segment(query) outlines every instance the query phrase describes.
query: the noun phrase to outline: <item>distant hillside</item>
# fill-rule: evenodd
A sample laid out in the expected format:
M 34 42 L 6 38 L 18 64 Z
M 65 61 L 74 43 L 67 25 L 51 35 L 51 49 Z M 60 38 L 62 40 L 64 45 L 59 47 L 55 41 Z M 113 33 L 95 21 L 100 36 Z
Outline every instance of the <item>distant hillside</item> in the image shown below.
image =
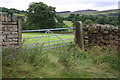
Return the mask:
M 87 10 L 78 10 L 73 12 L 69 11 L 68 11 L 56 12 L 59 13 L 73 13 L 84 12 L 88 12 L 97 11 L 99 10 L 93 10 L 89 9 Z
M 69 11 L 56 12 L 59 16 L 63 17 L 67 17 L 71 14 L 75 14 L 84 15 L 102 15 L 100 14 L 105 15 L 114 16 L 118 15 L 118 12 L 120 12 L 120 9 L 114 9 L 101 11 L 89 9 L 87 10 L 78 10 L 73 12 Z M 4 14 L 8 13 L 11 14 L 11 13 L 18 16 L 25 16 L 26 11 L 20 10 L 19 10 L 12 8 L 9 9 L 4 7 L 0 7 L 0 13 L 4 13 Z
M 63 11 L 61 12 L 56 12 L 59 13 L 71 13 L 71 11 Z
M 96 10 L 80 10 L 68 13 L 60 13 L 58 14 L 62 17 L 67 17 L 71 14 L 75 14 L 84 15 L 102 15 L 100 14 L 106 15 L 110 15 L 114 16 L 114 15 L 118 14 L 118 10 L 120 12 L 118 9 L 113 9 L 109 10 L 100 11 Z
M 108 10 L 100 11 L 101 12 L 115 12 L 119 10 L 120 9 L 110 9 L 112 10 Z
M 81 12 L 88 12 L 97 11 L 99 10 L 93 10 L 89 9 L 87 10 L 80 10 L 72 12 L 72 13 Z

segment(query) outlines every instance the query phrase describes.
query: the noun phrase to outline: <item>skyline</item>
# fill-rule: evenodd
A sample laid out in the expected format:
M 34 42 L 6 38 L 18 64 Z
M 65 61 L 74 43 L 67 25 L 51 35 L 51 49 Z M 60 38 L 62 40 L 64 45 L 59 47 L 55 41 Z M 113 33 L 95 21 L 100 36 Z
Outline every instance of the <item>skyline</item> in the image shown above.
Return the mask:
M 98 1 L 94 0 L 86 0 L 88 1 L 80 0 L 73 0 L 75 1 L 71 0 L 67 1 L 69 0 L 59 0 L 61 1 L 55 0 L 1 0 L 0 3 L 0 7 L 13 8 L 20 10 L 27 10 L 28 7 L 31 2 L 42 2 L 49 6 L 56 7 L 56 11 L 58 12 L 65 11 L 71 11 L 84 10 L 89 9 L 102 11 L 102 10 L 117 9 L 118 9 L 118 4 L 119 0 L 113 0 L 115 1 L 111 0 L 96 0 Z

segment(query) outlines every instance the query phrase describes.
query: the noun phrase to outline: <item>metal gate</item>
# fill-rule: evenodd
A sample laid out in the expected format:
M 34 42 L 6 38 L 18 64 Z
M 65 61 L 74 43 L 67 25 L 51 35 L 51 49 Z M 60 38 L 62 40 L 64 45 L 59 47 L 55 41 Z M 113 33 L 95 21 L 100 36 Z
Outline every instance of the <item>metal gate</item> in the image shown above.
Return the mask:
M 58 48 L 64 46 L 69 46 L 72 41 L 73 43 L 74 37 L 74 29 L 76 28 L 57 28 L 53 29 L 47 29 L 33 30 L 26 30 L 22 31 L 22 43 L 23 47 L 27 48 L 31 48 L 40 47 L 43 49 L 47 49 Z

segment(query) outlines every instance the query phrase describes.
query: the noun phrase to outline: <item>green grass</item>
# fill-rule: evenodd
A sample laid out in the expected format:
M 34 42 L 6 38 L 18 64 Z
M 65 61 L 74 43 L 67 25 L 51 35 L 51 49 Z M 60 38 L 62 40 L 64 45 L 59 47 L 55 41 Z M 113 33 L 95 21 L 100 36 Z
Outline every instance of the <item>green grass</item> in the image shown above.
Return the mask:
M 69 27 L 73 27 L 73 25 L 72 21 L 62 21 Z
M 23 44 L 33 44 L 33 43 L 36 43 L 35 45 L 32 45 L 32 46 L 36 46 L 37 45 L 37 46 L 43 45 L 42 43 L 41 44 L 37 44 L 41 42 L 48 42 L 48 43 L 44 43 L 44 45 L 48 45 L 48 44 L 56 44 L 56 43 L 62 43 L 62 42 L 70 42 L 70 41 L 73 41 L 73 39 L 72 40 L 63 40 L 63 39 L 70 39 L 70 38 L 74 38 L 74 35 L 59 35 L 59 34 L 55 34 L 55 35 L 59 35 L 60 36 L 42 37 L 42 38 L 23 39 Z M 28 37 L 41 37 L 43 34 L 44 36 L 48 36 L 48 35 L 54 35 L 49 33 L 49 34 L 44 34 L 44 33 L 22 33 L 22 38 L 28 38 Z M 61 40 L 61 41 L 57 41 L 57 42 L 51 42 L 49 43 L 48 41 L 55 41 L 55 40 Z M 62 40 L 61 39 L 62 39 Z M 63 40 L 63 41 L 62 40 Z
M 118 59 L 118 53 L 115 48 L 111 48 L 103 49 L 97 46 L 92 47 L 86 51 L 81 50 L 79 47 L 73 44 L 70 45 L 72 46 L 59 48 L 58 49 L 46 50 L 38 50 L 38 48 L 30 49 L 26 50 L 26 49 L 19 48 L 18 50 L 14 51 L 14 49 L 4 49 L 3 52 L 3 78 L 118 78 L 118 70 L 120 61 Z
M 14 13 L 15 16 L 25 16 L 25 14 L 18 14 Z
M 23 47 L 18 47 L 20 48 L 16 50 L 12 48 L 9 48 L 3 49 L 3 66 L 2 64 L 3 75 L 2 73 L 3 78 L 118 78 L 120 73 L 118 72 L 120 64 L 120 60 L 118 60 L 119 54 L 116 47 L 112 47 L 104 48 L 97 46 L 93 46 L 88 49 L 86 50 L 88 51 L 81 50 L 78 46 L 73 43 L 69 45 L 71 46 L 58 48 L 56 49 L 42 50 L 43 47 L 36 47 L 38 46 L 34 45 L 35 48 L 31 49 L 26 49 Z M 23 33 L 22 36 L 22 38 L 33 37 L 39 37 L 43 35 L 45 33 Z M 24 41 L 23 44 L 28 44 L 36 42 L 37 38 L 33 39 L 29 39 Z M 66 39 L 75 37 L 72 35 L 65 35 L 63 36 L 58 36 L 62 39 Z M 40 42 L 44 42 L 48 41 L 48 37 L 43 37 L 36 43 Z M 51 36 L 50 41 L 58 40 L 60 39 L 56 37 L 52 37 Z M 45 34 L 45 36 L 51 35 L 53 34 Z M 45 44 L 43 45 L 47 45 L 49 44 Z M 70 40 L 66 41 L 67 42 Z M 54 43 L 49 43 L 52 44 Z

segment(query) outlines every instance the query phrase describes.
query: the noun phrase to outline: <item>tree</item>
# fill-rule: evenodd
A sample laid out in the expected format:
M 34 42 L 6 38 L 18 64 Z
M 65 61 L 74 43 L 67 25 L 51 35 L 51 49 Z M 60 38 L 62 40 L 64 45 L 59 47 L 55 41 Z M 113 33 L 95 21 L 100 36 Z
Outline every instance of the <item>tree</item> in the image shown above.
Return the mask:
M 56 23 L 55 18 L 56 17 L 55 8 L 47 5 L 41 2 L 34 2 L 30 4 L 28 9 L 27 10 L 27 25 L 29 28 L 27 29 L 38 29 L 43 28 L 43 29 L 47 28 L 51 28 L 55 27 Z
M 73 21 L 75 18 L 75 14 L 70 14 L 68 17 L 68 21 Z
M 56 14 L 56 19 L 57 23 L 56 21 L 56 27 L 64 27 L 65 25 L 63 21 L 63 18 L 61 16 L 57 15 Z
M 117 21 L 111 21 L 111 23 L 109 24 L 116 26 L 117 26 Z
M 88 25 L 93 23 L 92 20 L 88 19 L 87 18 L 84 22 L 85 25 Z
M 101 16 L 97 19 L 97 23 L 100 24 L 105 24 L 106 23 L 105 18 L 104 18 Z

